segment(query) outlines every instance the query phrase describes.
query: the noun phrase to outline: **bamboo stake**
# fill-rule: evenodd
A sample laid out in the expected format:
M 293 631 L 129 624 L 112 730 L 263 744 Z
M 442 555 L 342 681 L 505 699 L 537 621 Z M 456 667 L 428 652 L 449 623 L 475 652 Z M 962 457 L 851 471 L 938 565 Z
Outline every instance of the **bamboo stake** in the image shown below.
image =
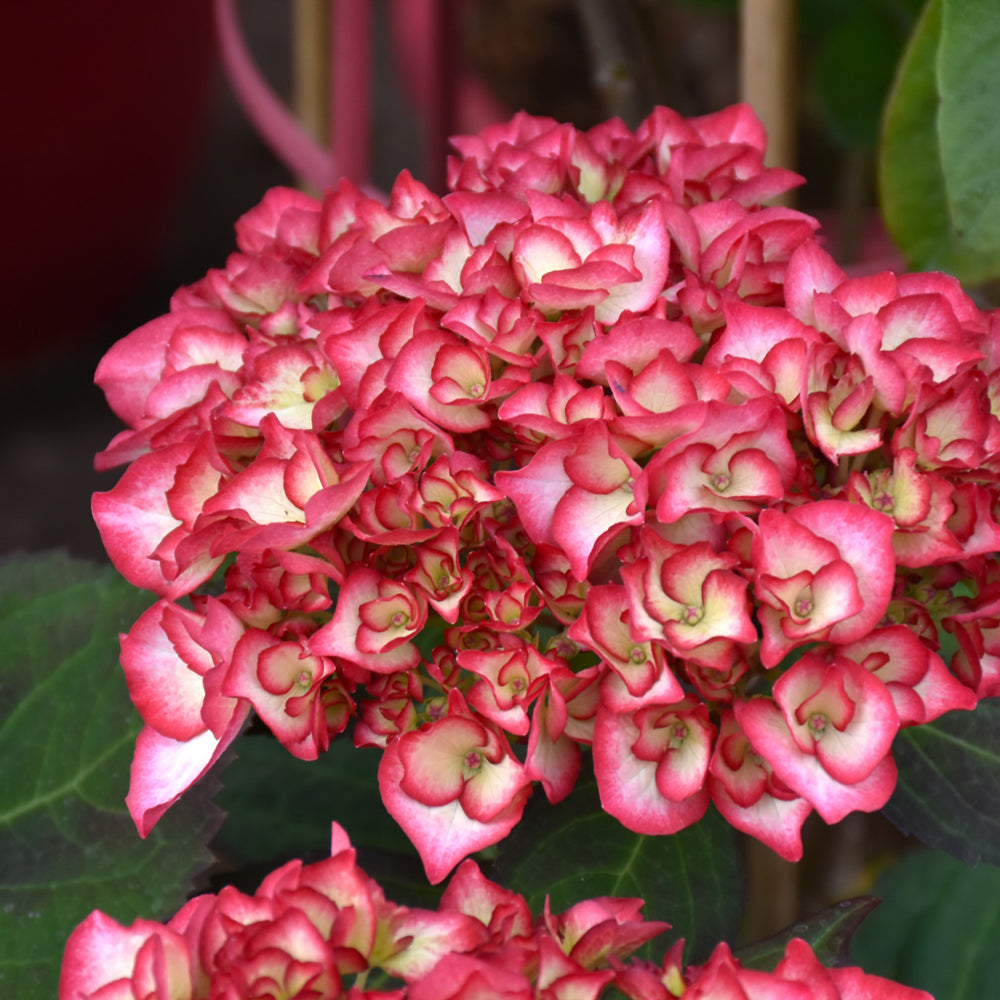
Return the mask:
M 292 12 L 293 76 L 293 110 L 297 119 L 314 139 L 322 143 L 328 142 L 329 108 L 329 64 L 330 10 L 328 0 L 294 0 Z
M 752 105 L 768 130 L 769 142 L 766 163 L 794 169 L 796 136 L 796 100 L 797 88 L 795 75 L 796 21 L 796 0 L 741 0 L 741 97 Z
M 370 169 L 372 40 L 370 0 L 295 0 L 293 11 L 293 107 L 297 118 L 306 130 L 320 142 L 330 146 L 338 174 L 361 184 L 367 183 Z
M 744 930 L 750 940 L 760 940 L 790 926 L 799 916 L 800 871 L 798 865 L 784 860 L 762 843 L 751 837 L 744 837 L 743 841 L 746 890 L 746 904 L 744 916 Z
M 742 0 L 740 31 L 741 65 L 741 98 L 752 105 L 768 132 L 767 164 L 793 169 L 796 158 L 796 0 Z M 748 905 L 745 919 L 753 937 L 762 937 L 792 923 L 797 917 L 800 872 L 797 866 L 781 859 L 768 848 L 751 838 L 747 838 L 745 860 Z M 776 200 L 787 203 L 788 195 Z

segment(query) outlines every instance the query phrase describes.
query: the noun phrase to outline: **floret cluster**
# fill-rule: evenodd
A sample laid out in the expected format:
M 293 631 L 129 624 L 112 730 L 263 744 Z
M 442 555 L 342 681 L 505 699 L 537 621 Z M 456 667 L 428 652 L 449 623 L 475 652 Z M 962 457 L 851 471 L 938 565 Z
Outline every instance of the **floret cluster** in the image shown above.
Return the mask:
M 667 835 L 698 821 L 712 801 L 729 821 L 792 860 L 802 855 L 800 825 L 814 809 L 828 822 L 885 805 L 897 781 L 891 746 L 897 731 L 1000 693 L 1000 369 L 999 319 L 978 309 L 953 279 L 938 273 L 847 276 L 821 247 L 814 218 L 768 202 L 800 179 L 764 164 L 765 132 L 746 105 L 691 120 L 660 107 L 633 132 L 614 120 L 587 131 L 525 114 L 456 141 L 443 198 L 403 172 L 384 204 L 345 181 L 321 199 L 277 188 L 236 223 L 238 253 L 173 298 L 169 312 L 125 337 L 103 359 L 96 378 L 127 427 L 98 458 L 101 468 L 129 462 L 119 484 L 93 501 L 106 549 L 126 579 L 160 597 L 123 638 L 122 665 L 144 727 L 137 741 L 128 803 L 141 834 L 209 768 L 255 713 L 294 756 L 313 760 L 339 735 L 382 750 L 380 793 L 437 883 L 464 857 L 507 836 L 536 784 L 553 803 L 569 795 L 583 766 L 594 769 L 604 809 L 636 832 Z
M 293 860 L 270 874 L 252 897 L 227 886 L 217 895 L 196 896 L 165 924 L 141 919 L 126 928 L 98 910 L 77 927 L 66 944 L 58 1000 L 338 1000 L 593 1000 L 616 989 L 630 1000 L 740 1000 L 764 996 L 778 1000 L 930 1000 L 928 994 L 852 968 L 826 969 L 802 939 L 791 940 L 773 973 L 746 969 L 722 943 L 704 965 L 682 968 L 683 941 L 676 942 L 659 965 L 631 957 L 634 951 L 670 926 L 642 919 L 642 900 L 602 897 L 579 902 L 559 915 L 549 910 L 535 920 L 524 898 L 486 879 L 472 860 L 464 861 L 447 887 L 437 910 L 410 909 L 386 899 L 380 887 L 359 868 L 345 831 L 334 823 L 331 858 L 308 866 Z

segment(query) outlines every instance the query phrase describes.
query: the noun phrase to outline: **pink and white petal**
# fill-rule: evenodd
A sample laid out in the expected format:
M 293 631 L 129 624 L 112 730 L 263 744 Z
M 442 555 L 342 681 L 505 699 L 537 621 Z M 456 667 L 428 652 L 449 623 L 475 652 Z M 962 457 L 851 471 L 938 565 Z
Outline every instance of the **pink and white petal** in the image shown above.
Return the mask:
M 824 729 L 821 737 L 815 740 L 814 752 L 826 771 L 837 781 L 847 784 L 855 784 L 865 778 L 889 752 L 899 726 L 891 695 L 885 685 L 872 673 L 850 660 L 838 659 L 830 668 L 823 688 L 828 688 L 835 672 L 839 673 L 843 695 L 853 703 L 851 717 L 844 727 L 832 723 Z M 779 705 L 784 702 L 778 688 L 784 677 L 775 684 L 774 696 Z M 788 702 L 784 707 L 787 713 L 793 706 Z
M 509 806 L 488 823 L 482 823 L 470 818 L 457 799 L 443 806 L 427 806 L 407 796 L 400 787 L 404 772 L 396 740 L 387 747 L 379 767 L 379 785 L 386 808 L 417 848 L 430 883 L 436 884 L 443 880 L 456 864 L 468 855 L 498 842 L 507 836 L 520 819 L 531 787 L 525 787 Z
M 627 511 L 634 505 L 635 497 L 631 487 L 625 486 L 607 494 L 595 494 L 572 485 L 565 495 L 557 504 L 554 512 L 553 535 L 570 562 L 571 571 L 577 580 L 584 580 L 588 575 L 591 557 L 599 550 L 599 542 L 610 537 L 614 529 L 642 523 L 644 515 L 641 510 L 631 514 Z
M 631 831 L 646 834 L 668 834 L 677 832 L 698 821 L 706 812 L 710 799 L 707 787 L 680 802 L 670 801 L 661 794 L 657 781 L 658 762 L 638 760 L 630 750 L 640 734 L 630 716 L 617 714 L 601 708 L 598 712 L 595 724 L 593 753 L 594 769 L 603 808 Z
M 138 735 L 130 772 L 131 778 L 126 804 L 141 837 L 145 838 L 168 808 L 175 803 L 186 790 L 203 777 L 239 733 L 250 711 L 250 702 L 239 702 L 222 739 L 217 739 L 208 729 L 190 740 L 181 742 L 163 736 L 147 725 Z
M 192 612 L 162 600 L 145 611 L 121 640 L 121 660 L 131 700 L 145 723 L 163 736 L 180 741 L 192 739 L 205 729 L 201 713 L 205 698 L 204 682 L 200 673 L 191 668 L 180 656 L 177 647 L 163 627 L 164 613 L 171 613 L 194 620 L 197 627 L 201 626 L 200 618 Z M 209 655 L 202 649 L 203 657 Z
M 670 242 L 659 201 L 651 198 L 640 211 L 619 221 L 618 226 L 621 232 L 616 242 L 626 235 L 626 243 L 634 248 L 634 265 L 642 275 L 642 279 L 609 288 L 610 296 L 595 309 L 595 318 L 600 322 L 610 324 L 617 322 L 626 310 L 638 315 L 650 308 L 662 292 L 667 273 L 670 253 Z M 598 215 L 606 203 L 598 203 L 593 210 L 595 229 Z
M 402 765 L 401 790 L 409 797 L 430 806 L 441 806 L 458 798 L 462 793 L 465 782 L 463 771 L 466 755 L 482 745 L 485 737 L 483 727 L 473 719 L 462 716 L 449 716 L 419 731 L 404 733 L 396 742 L 399 759 Z
M 779 707 L 768 698 L 755 698 L 748 702 L 737 702 L 734 708 L 741 727 L 747 735 L 755 751 L 770 764 L 775 775 L 793 791 L 809 801 L 828 824 L 836 823 L 853 811 L 871 812 L 882 808 L 891 796 L 896 784 L 897 768 L 891 756 L 885 756 L 862 782 L 851 785 L 841 784 L 827 772 L 817 757 L 802 752 L 794 741 Z
M 934 1000 L 931 994 L 923 990 L 868 973 L 856 966 L 838 968 L 829 968 L 828 974 L 841 1000 Z
M 632 248 L 610 246 L 600 248 L 588 257 L 584 263 L 576 267 L 558 271 L 548 272 L 543 283 L 552 283 L 570 288 L 585 289 L 606 289 L 614 285 L 638 280 L 642 276 L 631 265 Z M 619 262 L 609 258 L 608 251 L 628 249 Z M 600 259 L 603 250 L 606 259 Z
M 515 471 L 501 471 L 495 474 L 496 485 L 514 502 L 523 526 L 533 542 L 555 544 L 552 527 L 556 506 L 573 483 L 564 467 L 564 459 L 577 447 L 572 440 L 564 439 L 544 444 L 527 464 Z
M 284 484 L 287 462 L 279 458 L 258 457 L 245 469 L 221 488 L 216 495 L 206 502 L 203 509 L 208 514 L 219 512 L 239 512 L 255 525 L 281 524 L 286 522 L 305 523 L 304 513 L 287 495 Z
M 652 704 L 670 704 L 682 700 L 685 695 L 684 689 L 664 659 L 660 664 L 650 663 L 650 669 L 652 676 L 651 682 L 639 693 L 633 694 L 623 676 L 613 669 L 606 670 L 600 682 L 600 695 L 602 704 L 615 713 L 631 713 Z
M 812 572 L 840 556 L 837 546 L 825 537 L 820 537 L 807 525 L 803 525 L 800 518 L 792 516 L 801 508 L 787 514 L 767 508 L 758 517 L 759 530 L 753 537 L 752 561 L 759 574 L 765 574 L 783 579 L 787 579 L 804 570 Z M 813 507 L 819 504 L 803 505 Z
M 164 925 L 140 919 L 127 928 L 96 909 L 73 930 L 65 946 L 59 982 L 59 1000 L 77 1000 L 97 995 L 103 1000 L 134 1000 L 133 981 L 140 952 L 153 939 L 157 939 L 161 949 L 158 964 L 163 986 L 171 990 L 172 996 L 190 996 L 193 988 L 191 963 L 187 944 L 182 936 Z
M 608 292 L 601 288 L 579 288 L 568 285 L 561 285 L 551 280 L 529 284 L 525 290 L 526 299 L 534 306 L 547 315 L 553 313 L 575 310 L 582 310 L 599 304 L 608 297 Z
M 801 860 L 803 853 L 801 834 L 802 825 L 813 810 L 812 806 L 805 798 L 779 799 L 766 792 L 748 807 L 738 804 L 719 780 L 711 777 L 710 786 L 712 801 L 726 820 L 735 828 L 754 837 L 769 847 L 785 860 L 795 862 Z
M 574 787 L 582 765 L 582 754 L 577 743 L 563 733 L 554 739 L 550 733 L 547 717 L 549 710 L 540 698 L 534 709 L 525 762 L 525 773 L 530 780 L 541 782 L 547 798 L 553 805 L 566 797 Z
M 534 283 L 542 282 L 548 273 L 577 267 L 583 262 L 568 238 L 554 228 L 545 225 L 533 224 L 521 230 L 515 238 L 511 256 L 511 262 L 522 285 L 526 287 Z
M 709 759 L 711 752 L 711 734 L 708 734 L 708 743 L 693 737 L 685 739 L 681 747 L 667 752 L 659 760 L 656 771 L 656 782 L 661 795 L 673 802 L 681 802 L 701 791 L 705 784 Z
M 888 515 L 863 505 L 836 500 L 829 500 L 804 504 L 792 510 L 789 515 L 818 536 L 834 543 L 839 550 L 840 557 L 854 569 L 864 606 L 862 610 L 834 626 L 830 636 L 832 641 L 842 643 L 862 637 L 878 624 L 886 612 L 895 581 L 896 564 L 892 544 L 894 522 Z
M 461 864 L 442 895 L 438 912 L 456 911 L 475 918 L 484 926 L 492 930 L 503 930 L 506 941 L 510 937 L 530 937 L 535 922 L 523 896 L 502 887 L 484 876 L 475 861 L 467 860 Z
M 448 209 L 458 221 L 471 245 L 478 246 L 484 244 L 490 233 L 499 224 L 516 222 L 528 214 L 528 208 L 523 200 L 495 191 L 454 191 L 444 196 L 443 200 Z
M 471 818 L 487 824 L 503 812 L 530 783 L 523 766 L 515 757 L 504 755 L 496 765 L 483 760 L 477 773 L 466 781 L 459 800 L 464 812 Z
M 797 708 L 820 690 L 827 676 L 829 665 L 821 656 L 814 654 L 805 654 L 790 669 L 781 676 L 775 684 L 777 688 L 775 699 L 784 709 L 790 725 Z
M 806 627 L 809 634 L 821 632 L 864 611 L 864 603 L 855 571 L 845 561 L 837 559 L 819 568 L 811 580 L 812 607 Z M 786 635 L 794 635 L 790 619 L 786 628 Z
M 95 493 L 92 499 L 92 512 L 105 547 L 116 568 L 131 584 L 165 596 L 172 583 L 165 579 L 161 563 L 152 556 L 163 540 L 182 523 L 170 513 L 167 495 L 174 483 L 178 467 L 190 457 L 191 444 L 178 443 L 140 456 L 126 470 L 117 484 L 110 491 Z M 196 580 L 189 589 L 193 589 L 203 580 Z
M 382 577 L 377 571 L 365 568 L 356 568 L 350 572 L 340 591 L 332 619 L 315 632 L 308 640 L 307 647 L 310 653 L 327 656 L 337 656 L 378 673 L 392 673 L 413 668 L 421 660 L 421 654 L 413 643 L 405 642 L 397 646 L 374 653 L 366 653 L 358 648 L 358 631 L 362 626 L 360 611 L 362 605 L 380 598 L 378 586 Z
M 457 911 L 438 912 L 416 908 L 400 908 L 401 912 L 390 922 L 394 941 L 403 946 L 389 957 L 381 961 L 379 967 L 389 975 L 412 983 L 427 975 L 445 955 L 469 952 L 484 944 L 489 935 L 477 920 Z
M 707 574 L 702 589 L 702 597 L 704 608 L 704 616 L 701 622 L 691 628 L 689 633 L 693 646 L 712 639 L 725 638 L 735 642 L 753 643 L 757 636 L 756 629 L 750 618 L 746 593 L 747 581 L 734 572 L 715 568 Z
M 822 338 L 812 326 L 807 326 L 784 308 L 751 305 L 740 299 L 724 302 L 723 309 L 727 324 L 718 339 L 714 339 L 711 347 L 705 357 L 705 364 L 709 366 L 719 366 L 728 358 L 741 358 L 755 361 L 762 365 L 774 347 L 789 342 L 806 344 L 822 342 Z
M 929 722 L 952 710 L 973 710 L 978 703 L 977 695 L 949 671 L 939 655 L 930 654 L 927 672 L 911 691 L 922 701 L 923 717 L 914 721 L 921 723 Z M 890 684 L 889 689 L 895 698 L 895 685 Z

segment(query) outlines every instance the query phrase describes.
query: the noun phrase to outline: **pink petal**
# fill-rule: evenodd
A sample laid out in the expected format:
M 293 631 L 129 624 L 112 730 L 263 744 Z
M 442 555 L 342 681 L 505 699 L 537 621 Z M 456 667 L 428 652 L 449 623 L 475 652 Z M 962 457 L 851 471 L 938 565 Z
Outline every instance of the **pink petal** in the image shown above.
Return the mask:
M 405 795 L 401 786 L 405 771 L 399 752 L 399 740 L 386 747 L 379 769 L 379 783 L 383 800 L 388 811 L 402 828 L 419 852 L 429 881 L 434 885 L 443 880 L 455 865 L 466 856 L 500 841 L 510 832 L 520 819 L 527 798 L 530 793 L 530 785 L 525 785 L 512 799 L 508 806 L 488 822 L 480 822 L 469 817 L 458 800 L 439 806 L 425 805 Z
M 361 605 L 380 599 L 379 583 L 383 578 L 376 570 L 356 568 L 349 573 L 340 590 L 333 618 L 311 635 L 307 643 L 309 652 L 325 656 L 338 656 L 379 673 L 390 673 L 415 667 L 422 655 L 411 641 L 374 653 L 363 652 L 358 646 L 358 632 L 363 626 L 360 614 Z
M 180 443 L 140 456 L 131 464 L 111 491 L 93 494 L 92 508 L 104 545 L 116 568 L 129 582 L 167 597 L 178 597 L 188 593 L 209 577 L 221 561 L 221 557 L 206 564 L 199 564 L 176 579 L 166 580 L 161 563 L 152 556 L 164 539 L 181 524 L 169 510 L 167 494 L 173 485 L 178 468 L 191 454 L 191 445 Z
M 163 736 L 147 725 L 138 735 L 131 768 L 131 781 L 126 803 L 141 837 L 146 837 L 166 810 L 177 801 L 184 792 L 207 772 L 239 733 L 250 711 L 250 702 L 240 702 L 222 738 L 217 740 L 209 729 L 189 741 L 179 742 Z
M 194 738 L 206 728 L 200 712 L 206 699 L 202 673 L 211 666 L 211 656 L 192 642 L 192 663 L 181 657 L 176 641 L 163 628 L 164 615 L 174 615 L 181 629 L 180 621 L 190 620 L 192 629 L 200 629 L 203 620 L 192 612 L 161 600 L 145 612 L 122 639 L 121 660 L 132 701 L 144 722 L 163 736 L 183 742 Z
M 469 717 L 451 716 L 442 719 L 419 731 L 403 734 L 398 741 L 398 756 L 404 770 L 399 787 L 408 797 L 429 806 L 442 806 L 457 799 L 462 793 L 465 783 L 463 772 L 466 755 L 486 744 L 487 737 L 482 725 Z
M 639 730 L 628 715 L 621 715 L 602 709 L 598 712 L 595 728 L 593 753 L 595 774 L 603 808 L 629 829 L 642 834 L 664 834 L 675 833 L 698 821 L 706 811 L 711 797 L 706 786 L 679 802 L 663 797 L 657 781 L 658 762 L 638 760 L 632 752 L 632 747 L 639 735 Z
M 896 784 L 897 768 L 891 756 L 884 756 L 865 779 L 855 784 L 845 785 L 833 778 L 816 756 L 802 753 L 793 738 L 780 708 L 768 698 L 755 698 L 748 702 L 737 702 L 734 706 L 739 724 L 749 738 L 755 751 L 766 760 L 784 784 L 811 803 L 828 824 L 837 823 L 852 811 L 871 812 L 882 808 L 891 796 Z

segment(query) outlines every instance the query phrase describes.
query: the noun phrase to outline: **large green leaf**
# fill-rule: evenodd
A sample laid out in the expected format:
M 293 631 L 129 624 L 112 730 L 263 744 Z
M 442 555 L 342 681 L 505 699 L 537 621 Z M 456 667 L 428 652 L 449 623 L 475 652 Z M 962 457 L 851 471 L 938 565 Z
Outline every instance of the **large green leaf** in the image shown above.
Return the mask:
M 895 793 L 883 811 L 903 832 L 917 836 L 928 846 L 942 849 L 969 863 L 986 862 L 1000 865 L 1000 699 L 992 698 L 981 702 L 973 712 L 951 712 L 932 723 L 902 730 L 893 747 L 893 755 L 899 767 L 899 777 Z
M 995 0 L 943 0 L 941 29 L 937 68 L 941 99 L 938 120 L 942 165 L 949 211 L 955 230 L 970 249 L 982 253 L 991 264 L 990 276 L 996 276 L 1000 251 L 1000 130 L 997 126 L 1000 109 L 1000 80 L 997 73 L 1000 60 L 1000 7 Z
M 55 995 L 62 952 L 67 935 L 92 909 L 99 908 L 125 924 L 140 916 L 164 920 L 184 902 L 195 874 L 212 860 L 204 845 L 221 818 L 209 801 L 209 789 L 196 788 L 168 813 L 145 842 L 139 838 L 124 805 L 132 747 L 140 723 L 131 706 L 118 660 L 118 637 L 151 601 L 111 571 L 55 554 L 9 558 L 0 567 L 0 995 L 26 1000 L 50 1000 Z
M 580 781 L 569 797 L 553 807 L 540 796 L 530 804 L 521 823 L 501 845 L 493 877 L 502 884 L 524 895 L 535 913 L 541 909 L 548 894 L 554 911 L 560 911 L 583 899 L 604 895 L 643 898 L 646 919 L 668 921 L 672 926 L 671 938 L 685 937 L 687 961 L 703 961 L 721 939 L 734 940 L 739 927 L 743 901 L 742 870 L 734 831 L 713 808 L 700 823 L 671 836 L 648 836 L 632 833 L 602 810 L 593 778 Z M 660 957 L 668 946 L 659 939 L 651 943 L 652 953 Z
M 879 879 L 873 891 L 885 901 L 862 926 L 853 941 L 852 960 L 870 972 L 928 991 L 939 1000 L 976 1000 L 997 995 L 1000 969 L 1000 868 L 984 865 L 972 868 L 940 852 L 921 851 L 910 856 Z
M 1000 196 L 985 172 L 1000 163 L 1000 138 L 991 120 L 983 126 L 989 111 L 1000 105 L 1000 78 L 987 67 L 1000 57 L 1000 37 L 994 11 L 980 23 L 979 8 L 995 7 L 990 0 L 929 0 L 905 51 L 884 115 L 879 162 L 880 199 L 886 224 L 912 269 L 939 269 L 951 272 L 968 284 L 980 284 L 1000 275 Z M 970 59 L 975 73 L 965 75 L 963 60 Z

